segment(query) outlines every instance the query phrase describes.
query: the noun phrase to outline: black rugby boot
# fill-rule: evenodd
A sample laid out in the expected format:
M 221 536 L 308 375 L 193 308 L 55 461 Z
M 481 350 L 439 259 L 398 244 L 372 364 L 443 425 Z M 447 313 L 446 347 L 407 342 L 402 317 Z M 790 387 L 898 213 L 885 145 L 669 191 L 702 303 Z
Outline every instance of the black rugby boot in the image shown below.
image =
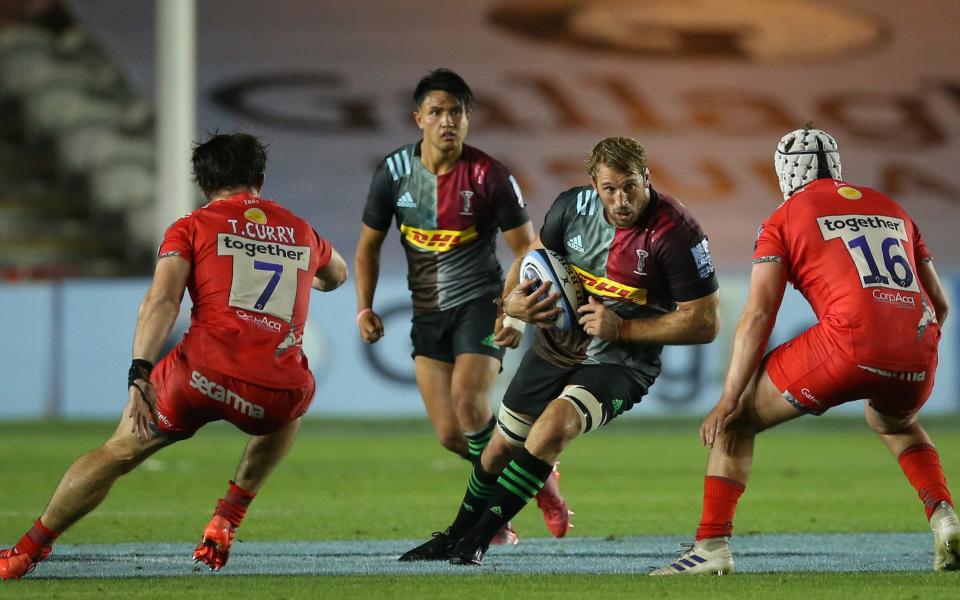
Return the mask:
M 434 532 L 431 539 L 424 543 L 403 554 L 398 560 L 402 562 L 423 561 L 435 561 L 448 560 L 453 556 L 451 552 L 457 540 L 450 536 L 450 527 L 441 532 Z
M 449 563 L 456 565 L 481 565 L 484 556 L 490 544 L 483 543 L 474 538 L 463 538 L 452 548 Z

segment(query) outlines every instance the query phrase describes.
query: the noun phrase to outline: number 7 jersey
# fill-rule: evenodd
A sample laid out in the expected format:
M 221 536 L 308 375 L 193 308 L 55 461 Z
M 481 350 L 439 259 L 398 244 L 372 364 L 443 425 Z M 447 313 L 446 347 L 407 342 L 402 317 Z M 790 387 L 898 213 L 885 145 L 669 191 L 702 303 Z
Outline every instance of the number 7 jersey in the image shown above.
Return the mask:
M 200 365 L 260 386 L 281 389 L 292 389 L 308 385 L 310 374 L 301 346 L 314 274 L 329 262 L 332 252 L 330 244 L 316 233 L 308 223 L 273 201 L 243 193 L 210 203 L 175 222 L 167 231 L 159 251 L 161 257 L 172 252 L 192 264 L 187 286 L 193 304 L 190 327 L 182 342 L 182 348 L 193 364 Z
M 838 180 L 818 179 L 804 188 L 782 204 L 760 228 L 754 254 L 754 262 L 779 259 L 787 269 L 789 280 L 806 298 L 829 335 L 856 361 L 876 367 L 894 369 L 925 367 L 936 352 L 939 329 L 926 293 L 917 275 L 917 263 L 930 255 L 915 223 L 894 200 L 870 188 L 854 186 Z

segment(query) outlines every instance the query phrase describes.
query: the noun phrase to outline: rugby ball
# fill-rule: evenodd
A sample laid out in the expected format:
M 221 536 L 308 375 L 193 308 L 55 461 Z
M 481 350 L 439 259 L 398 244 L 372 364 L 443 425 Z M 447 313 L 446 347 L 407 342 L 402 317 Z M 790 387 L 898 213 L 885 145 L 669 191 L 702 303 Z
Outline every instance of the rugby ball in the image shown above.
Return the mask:
M 562 256 L 555 252 L 545 249 L 537 249 L 528 253 L 521 262 L 519 278 L 521 282 L 525 280 L 533 280 L 537 282 L 531 291 L 536 291 L 546 280 L 551 282 L 550 292 L 560 291 L 561 293 L 555 304 L 562 310 L 555 321 L 555 328 L 560 331 L 569 331 L 578 321 L 579 317 L 577 310 L 585 300 L 585 293 L 578 275 L 568 261 Z

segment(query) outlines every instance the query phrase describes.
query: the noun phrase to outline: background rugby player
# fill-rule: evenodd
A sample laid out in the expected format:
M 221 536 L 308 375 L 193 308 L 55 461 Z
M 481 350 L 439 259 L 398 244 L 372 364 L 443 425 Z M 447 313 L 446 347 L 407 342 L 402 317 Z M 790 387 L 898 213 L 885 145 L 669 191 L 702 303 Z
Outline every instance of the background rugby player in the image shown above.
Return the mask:
M 517 183 L 502 164 L 480 150 L 464 144 L 475 97 L 463 79 L 449 69 L 436 69 L 420 80 L 413 93 L 415 123 L 422 131 L 422 139 L 391 152 L 376 168 L 365 207 L 355 259 L 357 302 L 357 324 L 363 341 L 375 344 L 384 334 L 383 321 L 372 308 L 379 272 L 381 246 L 395 218 L 408 264 L 408 282 L 413 301 L 412 342 L 417 384 L 436 435 L 444 447 L 475 463 L 489 440 L 495 424 L 491 409 L 491 394 L 506 347 L 516 348 L 522 338 L 522 322 L 498 318 L 496 304 L 503 286 L 503 273 L 496 255 L 496 234 L 498 227 L 515 256 L 525 255 L 534 235 Z M 559 538 L 569 529 L 569 511 L 559 492 L 557 472 L 538 498 L 548 529 Z M 506 525 L 497 543 L 516 543 L 516 534 Z
M 916 418 L 934 383 L 940 329 L 948 312 L 946 296 L 917 225 L 894 200 L 874 190 L 843 182 L 837 143 L 828 133 L 808 127 L 783 136 L 774 157 L 784 201 L 761 226 L 755 248 L 749 295 L 735 337 L 733 351 L 721 398 L 700 426 L 701 441 L 711 447 L 705 476 L 702 516 L 694 544 L 674 562 L 651 573 L 655 575 L 726 573 L 734 568 L 729 543 L 735 510 L 751 470 L 756 433 L 805 414 L 819 415 L 840 404 L 863 398 L 867 423 L 897 459 L 912 486 L 917 490 L 934 534 L 936 570 L 960 568 L 960 528 L 936 449 Z M 805 296 L 820 322 L 798 336 L 763 356 L 788 280 Z
M 598 429 L 640 402 L 660 372 L 662 345 L 710 343 L 719 330 L 719 291 L 705 236 L 697 222 L 678 201 L 651 188 L 644 147 L 631 138 L 615 137 L 602 140 L 593 149 L 585 165 L 594 185 L 574 188 L 561 194 L 551 206 L 534 247 L 546 248 L 565 256 L 578 273 L 588 295 L 588 303 L 580 307 L 580 324 L 567 332 L 551 331 L 551 320 L 560 309 L 552 307 L 556 292 L 541 300 L 541 289 L 530 293 L 531 280 L 518 285 L 519 259 L 511 268 L 505 285 L 505 313 L 538 326 L 532 348 L 527 352 L 504 397 L 497 430 L 471 474 L 464 499 L 452 525 L 425 543 L 401 556 L 401 561 L 450 559 L 454 564 L 479 564 L 495 532 L 527 504 L 547 480 L 560 452 L 579 435 Z
M 214 570 L 226 564 L 235 533 L 258 490 L 292 445 L 316 387 L 300 346 L 312 288 L 330 292 L 347 279 L 347 267 L 340 255 L 303 220 L 273 201 L 260 198 L 266 163 L 265 147 L 253 135 L 216 135 L 194 149 L 192 159 L 196 181 L 210 203 L 175 222 L 165 233 L 151 287 L 141 305 L 133 343 L 133 359 L 128 376 L 129 399 L 118 427 L 105 444 L 76 460 L 67 470 L 43 514 L 13 548 L 0 551 L 0 578 L 22 577 L 49 554 L 56 537 L 102 502 L 115 481 L 161 448 L 193 435 L 205 423 L 223 419 L 251 435 L 236 473 L 193 555 Z M 189 291 L 193 306 L 190 327 L 181 342 L 153 368 L 176 320 L 185 289 Z

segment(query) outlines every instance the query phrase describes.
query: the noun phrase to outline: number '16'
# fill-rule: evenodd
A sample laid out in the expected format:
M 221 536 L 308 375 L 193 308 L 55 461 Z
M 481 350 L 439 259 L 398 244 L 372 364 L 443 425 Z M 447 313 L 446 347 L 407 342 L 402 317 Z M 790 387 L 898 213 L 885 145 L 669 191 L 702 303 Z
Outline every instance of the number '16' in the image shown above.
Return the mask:
M 913 283 L 914 275 L 906 258 L 900 254 L 892 254 L 891 250 L 895 247 L 900 247 L 899 239 L 891 237 L 886 237 L 881 244 L 881 253 L 887 273 L 900 287 L 907 288 Z M 849 241 L 848 246 L 852 249 L 859 249 L 863 255 L 871 274 L 862 276 L 864 284 L 869 285 L 874 284 L 889 285 L 889 278 L 881 274 L 875 260 L 874 255 L 865 236 L 859 236 Z M 898 268 L 902 268 L 903 274 L 898 273 Z

